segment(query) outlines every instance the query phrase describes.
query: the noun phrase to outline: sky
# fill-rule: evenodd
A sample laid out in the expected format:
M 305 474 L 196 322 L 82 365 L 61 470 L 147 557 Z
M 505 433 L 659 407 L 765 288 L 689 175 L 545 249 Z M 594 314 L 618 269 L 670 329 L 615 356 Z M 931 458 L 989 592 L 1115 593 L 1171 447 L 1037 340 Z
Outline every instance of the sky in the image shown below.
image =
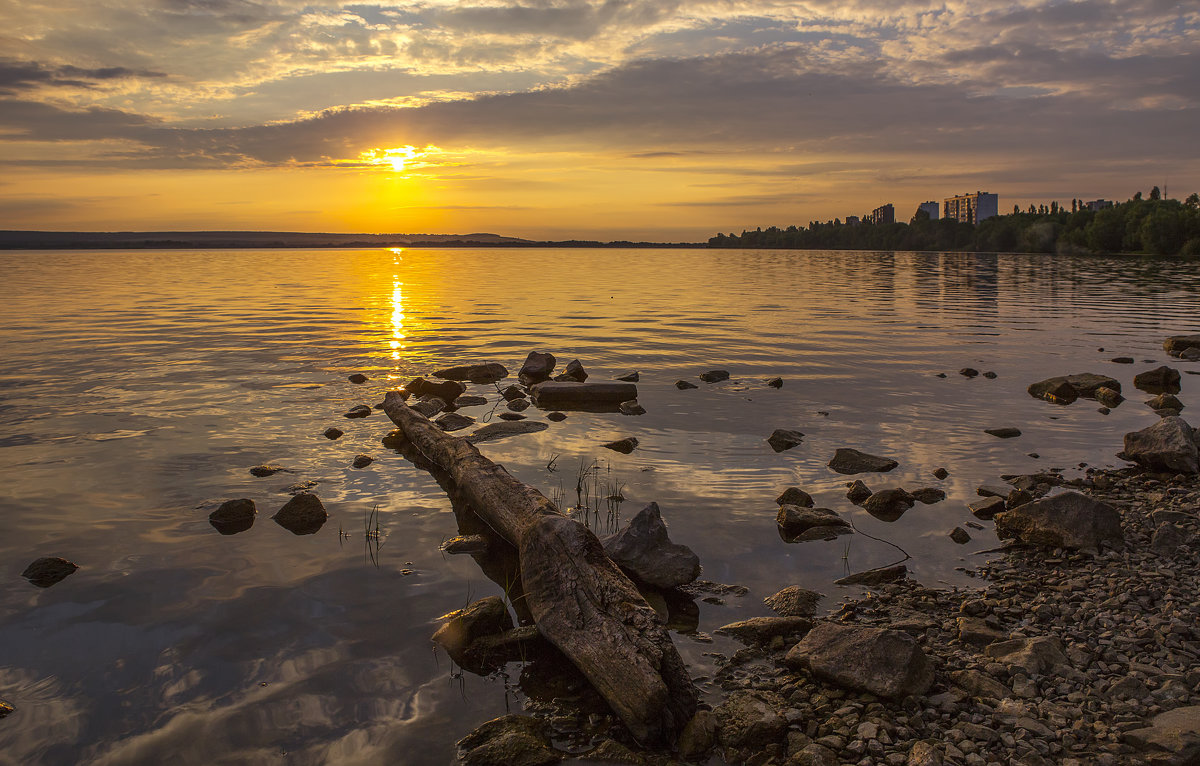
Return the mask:
M 1073 199 L 1126 199 L 1157 184 L 1178 199 L 1200 188 L 1200 3 L 1151 0 L 1024 0 L 1008 3 L 902 0 L 433 0 L 409 3 L 212 0 L 0 0 L 0 229 L 91 230 L 265 230 L 409 233 L 493 233 L 522 237 L 701 241 L 716 233 L 861 215 L 889 201 L 906 221 L 920 202 L 980 190 L 999 194 L 1000 209 Z

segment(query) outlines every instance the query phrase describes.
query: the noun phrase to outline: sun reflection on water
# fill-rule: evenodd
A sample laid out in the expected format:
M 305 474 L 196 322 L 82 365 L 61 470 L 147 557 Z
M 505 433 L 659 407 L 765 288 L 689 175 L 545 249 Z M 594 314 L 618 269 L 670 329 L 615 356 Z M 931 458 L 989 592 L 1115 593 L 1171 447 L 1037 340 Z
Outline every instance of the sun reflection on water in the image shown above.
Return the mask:
M 393 289 L 391 299 L 392 310 L 391 319 L 391 337 L 389 344 L 393 361 L 400 361 L 400 351 L 405 348 L 404 316 L 403 288 L 404 284 L 399 278 L 398 268 L 401 261 L 402 248 L 392 248 L 393 258 L 393 264 L 397 270 L 392 276 L 392 283 Z

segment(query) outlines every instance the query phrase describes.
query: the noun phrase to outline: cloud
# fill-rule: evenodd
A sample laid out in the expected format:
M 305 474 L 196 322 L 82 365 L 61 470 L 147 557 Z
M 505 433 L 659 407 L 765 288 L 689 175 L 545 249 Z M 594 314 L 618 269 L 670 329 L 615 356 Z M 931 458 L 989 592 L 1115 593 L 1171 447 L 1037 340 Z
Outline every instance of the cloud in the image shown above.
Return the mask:
M 110 67 L 86 68 L 70 65 L 48 65 L 32 61 L 20 61 L 9 59 L 0 59 L 0 95 L 14 95 L 21 91 L 28 91 L 43 87 L 95 88 L 106 81 L 134 78 L 161 78 L 167 76 L 160 72 L 130 69 L 125 67 Z

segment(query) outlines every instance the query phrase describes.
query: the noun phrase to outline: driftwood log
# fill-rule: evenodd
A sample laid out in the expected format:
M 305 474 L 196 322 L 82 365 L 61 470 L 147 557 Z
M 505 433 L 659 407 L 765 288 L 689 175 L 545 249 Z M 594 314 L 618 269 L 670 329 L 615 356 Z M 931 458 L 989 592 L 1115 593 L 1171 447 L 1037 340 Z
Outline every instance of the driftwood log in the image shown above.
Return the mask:
M 582 524 L 561 514 L 546 497 L 482 455 L 473 444 L 445 432 L 407 405 L 397 392 L 386 395 L 383 409 L 417 451 L 453 479 L 461 495 L 477 516 L 518 550 L 525 601 L 540 632 L 584 674 L 638 741 L 644 744 L 671 744 L 696 711 L 697 692 L 664 624 L 624 573 L 605 554 L 597 538 Z

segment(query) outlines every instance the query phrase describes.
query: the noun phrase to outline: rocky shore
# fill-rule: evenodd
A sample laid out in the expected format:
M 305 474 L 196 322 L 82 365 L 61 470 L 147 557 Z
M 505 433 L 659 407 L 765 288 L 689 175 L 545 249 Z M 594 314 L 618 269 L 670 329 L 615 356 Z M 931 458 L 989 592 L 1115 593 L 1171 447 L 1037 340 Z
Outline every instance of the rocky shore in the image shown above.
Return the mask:
M 980 579 L 980 589 L 935 589 L 910 579 L 879 585 L 834 607 L 816 621 L 793 617 L 763 618 L 730 632 L 746 645 L 731 656 L 716 656 L 719 671 L 711 678 L 698 680 L 711 709 L 702 711 L 684 733 L 675 752 L 641 751 L 608 716 L 544 703 L 527 705 L 539 717 L 509 716 L 486 725 L 461 742 L 464 763 L 554 763 L 572 755 L 587 763 L 805 765 L 857 764 L 1003 766 L 1010 764 L 1200 764 L 1200 501 L 1200 477 L 1122 469 L 1066 481 L 1042 474 L 1039 479 L 1068 485 L 1116 508 L 1121 514 L 1125 546 L 1092 553 L 1016 544 L 997 552 L 972 573 Z M 862 691 L 877 669 L 851 668 L 843 676 L 795 659 L 795 645 L 816 623 L 911 637 L 928 668 L 928 680 L 915 679 L 916 689 Z

